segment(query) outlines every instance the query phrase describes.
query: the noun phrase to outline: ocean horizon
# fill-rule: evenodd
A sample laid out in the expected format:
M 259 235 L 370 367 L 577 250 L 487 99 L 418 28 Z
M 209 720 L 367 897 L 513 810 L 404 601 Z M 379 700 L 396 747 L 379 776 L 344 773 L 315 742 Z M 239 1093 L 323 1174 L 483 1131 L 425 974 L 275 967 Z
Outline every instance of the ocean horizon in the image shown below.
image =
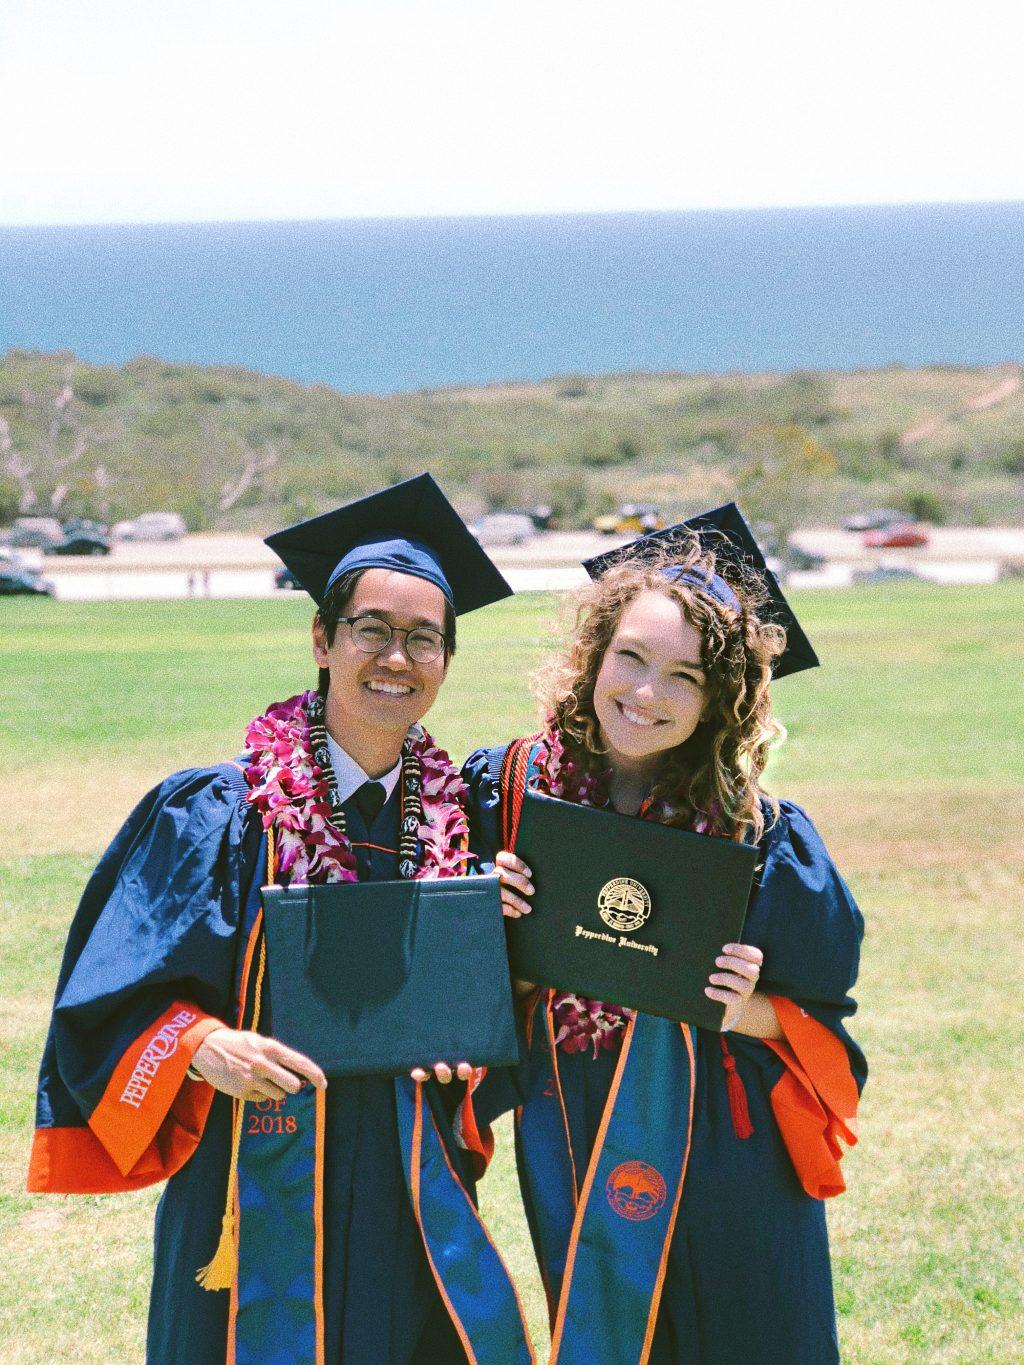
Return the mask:
M 535 380 L 564 373 L 731 372 L 868 369 L 896 365 L 982 365 L 1024 360 L 1024 202 L 488 217 L 61 227 L 0 227 L 0 349 L 69 351 L 94 364 L 119 364 L 142 353 L 181 363 L 236 366 L 351 392 L 373 393 Z

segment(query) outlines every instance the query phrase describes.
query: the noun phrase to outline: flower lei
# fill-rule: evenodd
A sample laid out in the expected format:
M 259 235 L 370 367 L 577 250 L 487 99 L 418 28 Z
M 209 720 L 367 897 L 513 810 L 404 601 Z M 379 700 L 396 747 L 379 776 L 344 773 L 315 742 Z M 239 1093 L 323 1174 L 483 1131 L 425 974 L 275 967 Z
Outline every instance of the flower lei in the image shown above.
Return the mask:
M 554 991 L 551 998 L 556 1045 L 568 1053 L 581 1052 L 591 1045 L 595 1059 L 600 1049 L 613 1050 L 621 1041 L 621 1032 L 635 1012 L 628 1008 L 590 999 L 573 993 Z M 534 765 L 536 769 L 535 787 L 542 793 L 583 805 L 604 806 L 608 804 L 607 790 L 610 773 L 606 771 L 598 774 L 582 771 L 565 752 L 560 733 L 552 724 L 540 738 Z
M 249 759 L 244 773 L 250 788 L 246 800 L 259 810 L 265 830 L 274 825 L 278 851 L 278 868 L 294 884 L 357 881 L 356 860 L 349 840 L 331 823 L 327 777 L 313 760 L 310 749 L 307 704 L 315 694 L 306 692 L 274 705 L 249 723 L 244 740 Z M 465 810 L 466 787 L 452 761 L 419 726 L 412 727 L 406 744 L 421 768 L 423 821 L 417 833 L 423 849 L 417 878 L 440 878 L 461 875 L 471 856 L 466 850 L 468 823 Z
M 569 1053 L 582 1051 L 591 1045 L 595 1059 L 600 1049 L 611 1050 L 621 1044 L 621 1032 L 636 1012 L 629 1008 L 591 999 L 572 993 L 553 991 L 551 1000 L 555 1030 L 555 1043 Z M 608 769 L 596 774 L 583 770 L 566 754 L 559 730 L 551 722 L 539 740 L 534 764 L 536 771 L 535 788 L 542 793 L 575 803 L 603 807 L 609 804 L 608 785 L 611 774 Z M 655 822 L 665 820 L 670 808 L 664 801 L 645 805 L 641 817 Z M 705 833 L 711 829 L 711 822 L 702 817 L 693 824 L 694 832 Z

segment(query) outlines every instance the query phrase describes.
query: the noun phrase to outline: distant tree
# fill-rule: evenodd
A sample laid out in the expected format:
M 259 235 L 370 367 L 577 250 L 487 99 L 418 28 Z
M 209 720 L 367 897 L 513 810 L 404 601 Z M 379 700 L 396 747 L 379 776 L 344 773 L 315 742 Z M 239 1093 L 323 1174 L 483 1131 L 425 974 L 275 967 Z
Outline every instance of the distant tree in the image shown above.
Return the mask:
M 557 397 L 561 399 L 578 399 L 587 395 L 589 388 L 587 379 L 579 375 L 568 375 L 563 378 L 556 391 Z
M 273 445 L 268 444 L 262 450 L 256 451 L 250 448 L 246 452 L 243 465 L 238 475 L 223 484 L 217 506 L 219 512 L 226 512 L 239 503 L 245 497 L 254 493 L 261 477 L 277 464 L 279 457 L 278 452 Z
M 560 526 L 566 527 L 574 525 L 581 521 L 589 505 L 591 494 L 590 480 L 582 474 L 579 476 L 557 475 L 547 482 L 545 499 L 551 507 L 552 511 Z
M 503 512 L 520 507 L 523 494 L 523 484 L 521 476 L 509 471 L 495 470 L 483 470 L 473 478 L 473 486 L 483 498 L 489 512 Z
M 191 529 L 203 529 L 216 523 L 218 516 L 235 508 L 258 501 L 266 493 L 265 476 L 278 465 L 280 456 L 276 446 L 269 441 L 257 447 L 236 434 L 219 432 L 208 420 L 204 420 L 188 454 L 189 469 L 185 487 L 172 503 L 185 517 Z
M 765 423 L 750 432 L 742 450 L 743 462 L 737 476 L 737 493 L 746 513 L 754 519 L 769 523 L 773 528 L 780 553 L 784 553 L 793 531 L 806 520 L 810 510 L 816 507 L 825 488 L 836 476 L 838 467 L 835 455 L 798 425 Z
M 998 466 L 1006 472 L 1015 475 L 1024 475 L 1024 438 L 1017 438 L 1006 447 L 998 458 Z
M 64 381 L 56 392 L 42 393 L 26 390 L 21 397 L 21 411 L 27 412 L 34 427 L 30 456 L 14 448 L 6 422 L 0 437 L 0 455 L 5 455 L 7 472 L 19 486 L 20 511 L 25 512 L 45 507 L 54 514 L 59 511 L 73 482 L 80 476 L 86 456 L 94 449 L 111 441 L 112 433 L 97 430 L 81 419 L 74 405 L 75 394 L 71 384 Z
M 878 450 L 883 460 L 888 463 L 900 463 L 898 458 L 901 446 L 901 433 L 891 430 L 885 430 L 878 436 Z
M 894 500 L 895 509 L 905 512 L 918 520 L 940 525 L 946 521 L 946 505 L 942 498 L 929 489 L 916 489 L 900 495 Z

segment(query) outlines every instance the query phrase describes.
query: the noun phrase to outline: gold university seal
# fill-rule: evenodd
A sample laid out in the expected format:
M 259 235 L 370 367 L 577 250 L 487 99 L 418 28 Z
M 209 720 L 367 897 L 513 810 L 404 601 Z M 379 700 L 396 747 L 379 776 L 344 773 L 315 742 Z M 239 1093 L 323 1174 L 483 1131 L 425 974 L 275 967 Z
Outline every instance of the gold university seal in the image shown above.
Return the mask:
M 608 881 L 598 894 L 598 909 L 601 919 L 610 927 L 619 932 L 632 932 L 640 928 L 650 916 L 652 905 L 651 898 L 646 888 L 637 880 L 627 877 L 619 877 Z

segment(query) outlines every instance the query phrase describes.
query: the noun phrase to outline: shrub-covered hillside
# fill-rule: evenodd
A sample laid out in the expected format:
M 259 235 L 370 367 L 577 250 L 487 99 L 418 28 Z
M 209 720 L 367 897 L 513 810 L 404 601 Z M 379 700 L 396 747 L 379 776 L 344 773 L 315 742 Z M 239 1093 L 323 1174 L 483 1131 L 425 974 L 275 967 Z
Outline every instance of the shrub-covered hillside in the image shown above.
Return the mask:
M 26 510 L 117 518 L 152 509 L 180 510 L 193 528 L 268 529 L 429 467 L 466 513 L 550 502 L 566 525 L 580 524 L 624 500 L 656 502 L 667 514 L 684 513 L 737 493 L 755 513 L 782 519 L 836 521 L 850 511 L 878 505 L 902 507 L 930 519 L 972 523 L 1021 521 L 1024 489 L 1024 367 L 892 369 L 855 373 L 563 376 L 540 383 L 404 393 L 386 397 L 356 396 L 238 369 L 176 365 L 143 355 L 118 368 L 88 365 L 72 355 L 13 351 L 0 361 L 0 521 Z

